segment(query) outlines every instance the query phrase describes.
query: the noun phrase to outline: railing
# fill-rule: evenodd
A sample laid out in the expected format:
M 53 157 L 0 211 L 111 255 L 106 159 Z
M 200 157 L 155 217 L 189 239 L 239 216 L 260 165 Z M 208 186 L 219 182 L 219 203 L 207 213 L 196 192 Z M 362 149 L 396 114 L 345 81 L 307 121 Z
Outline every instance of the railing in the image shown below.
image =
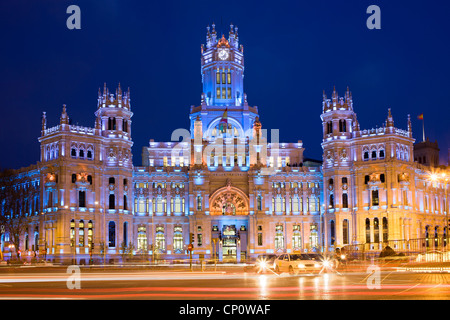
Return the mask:
M 443 252 L 448 250 L 446 236 L 441 236 L 436 237 L 424 238 L 381 241 L 378 243 L 368 243 L 352 245 L 345 245 L 340 249 L 343 250 L 353 259 L 362 260 L 366 260 L 372 258 L 378 258 L 382 252 L 386 247 L 389 247 L 395 251 L 396 256 L 417 256 L 417 255 L 435 252 Z

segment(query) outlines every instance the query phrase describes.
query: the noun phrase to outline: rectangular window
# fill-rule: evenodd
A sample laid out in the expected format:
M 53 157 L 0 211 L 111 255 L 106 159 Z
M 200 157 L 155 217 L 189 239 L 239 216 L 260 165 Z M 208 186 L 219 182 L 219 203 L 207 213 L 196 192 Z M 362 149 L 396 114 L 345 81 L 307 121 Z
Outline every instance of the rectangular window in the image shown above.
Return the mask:
M 263 235 L 262 233 L 258 233 L 258 237 L 257 235 L 258 241 L 257 239 L 258 243 L 258 246 L 262 246 L 263 244 Z
M 222 99 L 226 99 L 226 88 L 222 88 Z
M 408 206 L 408 202 L 407 191 L 405 190 L 403 190 L 403 204 L 404 206 Z
M 144 199 L 139 199 L 138 206 L 138 212 L 141 213 L 146 213 L 146 200 Z
M 292 212 L 299 212 L 299 198 L 297 197 L 293 197 L 292 199 L 291 197 L 292 205 Z
M 225 84 L 226 82 L 226 73 L 224 72 L 222 72 L 222 84 Z
M 218 71 L 216 74 L 216 84 L 220 84 L 220 74 Z
M 216 91 L 216 98 L 219 99 L 220 99 L 220 88 L 217 88 Z
M 379 195 L 378 190 L 372 190 L 372 206 L 378 206 L 379 204 Z
M 227 98 L 230 99 L 231 99 L 231 89 L 229 86 L 227 89 Z
M 295 231 L 292 238 L 292 247 L 297 250 L 301 248 L 301 237 L 299 232 L 297 231 Z
M 86 207 L 86 201 L 85 203 L 86 196 L 85 191 L 79 191 L 79 207 L 84 208 L 82 207 Z
M 227 74 L 227 83 L 230 84 L 231 84 L 231 74 L 229 71 Z
M 197 246 L 202 246 L 202 238 L 203 240 L 202 234 L 197 234 Z

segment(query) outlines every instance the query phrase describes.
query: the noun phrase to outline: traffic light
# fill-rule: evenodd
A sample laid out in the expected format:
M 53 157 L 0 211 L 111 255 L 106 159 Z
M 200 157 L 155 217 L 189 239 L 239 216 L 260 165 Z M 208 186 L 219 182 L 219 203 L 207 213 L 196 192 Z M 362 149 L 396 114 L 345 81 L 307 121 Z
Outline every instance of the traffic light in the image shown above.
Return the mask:
M 194 242 L 194 233 L 190 233 L 190 243 L 193 244 Z

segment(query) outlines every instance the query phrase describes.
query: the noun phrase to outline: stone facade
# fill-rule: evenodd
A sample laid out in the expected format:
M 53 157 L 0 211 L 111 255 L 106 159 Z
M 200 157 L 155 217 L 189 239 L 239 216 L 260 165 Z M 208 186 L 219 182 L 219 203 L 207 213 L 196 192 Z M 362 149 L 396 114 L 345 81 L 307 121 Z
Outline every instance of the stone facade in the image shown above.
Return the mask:
M 320 166 L 303 158 L 303 142 L 285 143 L 277 141 L 277 131 L 272 130 L 270 142 L 259 118 L 258 107 L 249 105 L 243 89 L 244 55 L 236 27 L 230 26 L 229 38 L 218 38 L 214 26 L 207 31 L 206 46 L 202 46 L 202 73 L 203 91 L 200 105 L 190 107 L 190 130 L 180 129 L 174 131 L 170 142 L 149 141 L 149 145 L 142 148 L 142 166 L 133 166 L 131 132 L 132 116 L 130 91 L 122 92 L 120 85 L 114 94 L 105 86 L 99 94 L 94 128 L 72 125 L 64 105 L 59 126 L 47 127 L 45 112 L 42 119 L 41 156 L 37 165 L 14 171 L 2 177 L 11 184 L 2 189 L 32 190 L 16 200 L 18 204 L 14 210 L 2 203 L 3 216 L 9 217 L 11 212 L 26 216 L 29 220 L 21 239 L 20 249 L 26 252 L 37 248 L 46 252 L 48 258 L 88 258 L 90 254 L 116 258 L 126 251 L 154 255 L 164 259 L 184 259 L 188 257 L 187 245 L 193 240 L 194 254 L 208 258 L 215 256 L 221 261 L 241 261 L 260 254 L 290 252 L 329 251 L 345 246 L 376 252 L 389 242 L 398 250 L 411 249 L 409 240 L 434 238 L 445 235 L 446 227 L 448 182 L 429 181 L 430 168 L 414 162 L 414 143 L 409 116 L 404 130 L 395 127 L 390 110 L 382 127 L 362 131 L 354 111 L 352 96 L 349 90 L 341 98 L 334 89 L 330 100 L 324 92 L 321 117 L 323 125 L 323 162 Z M 7 232 L 2 235 L 2 246 L 11 240 Z

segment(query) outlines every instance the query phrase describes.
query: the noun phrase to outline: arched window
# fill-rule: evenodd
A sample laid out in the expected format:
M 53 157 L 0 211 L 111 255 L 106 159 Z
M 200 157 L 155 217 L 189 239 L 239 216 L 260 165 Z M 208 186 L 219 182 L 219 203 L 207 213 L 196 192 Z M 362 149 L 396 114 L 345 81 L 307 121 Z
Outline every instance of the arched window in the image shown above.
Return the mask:
M 124 119 L 123 120 L 122 124 L 123 126 L 123 132 L 128 132 L 128 121 Z
M 165 239 L 164 231 L 165 231 L 163 226 L 157 226 L 156 229 L 156 235 L 155 250 L 157 250 L 157 252 L 164 252 L 166 248 L 165 245 L 166 244 Z
M 374 218 L 374 241 L 375 243 L 379 243 L 380 242 L 379 231 L 379 222 L 378 218 Z
M 25 236 L 25 250 L 29 250 L 29 237 L 27 233 Z
M 115 223 L 114 221 L 110 221 L 108 225 L 108 247 L 110 247 L 111 248 L 116 246 L 116 228 Z
M 75 244 L 75 221 L 73 218 L 70 223 L 70 245 L 72 248 Z
M 108 130 L 116 130 L 116 118 L 110 118 L 112 117 L 108 118 Z
M 343 222 L 342 230 L 343 244 L 349 244 L 349 224 L 347 219 L 344 219 Z
M 34 234 L 34 250 L 39 250 L 39 227 L 36 226 Z
M 109 184 L 115 184 L 115 178 L 114 177 L 110 177 L 109 180 Z
M 330 194 L 329 199 L 329 208 L 334 208 L 334 195 L 332 194 Z
M 77 152 L 76 148 L 71 148 L 71 157 L 75 158 L 77 156 Z
M 342 204 L 343 208 L 348 208 L 348 197 L 347 193 L 343 193 L 342 196 Z
M 294 225 L 293 227 L 292 246 L 294 250 L 300 250 L 302 246 L 301 240 L 300 225 Z
M 127 195 L 124 195 L 123 198 L 123 210 L 128 210 L 128 206 Z
M 383 240 L 384 242 L 388 241 L 388 222 L 387 217 L 383 217 L 382 221 L 383 235 Z
M 81 208 L 85 208 L 86 206 L 86 192 L 84 191 L 79 191 L 79 207 Z
M 88 223 L 87 228 L 88 226 L 88 244 L 89 248 L 93 249 L 92 248 L 93 240 L 93 224 L 92 220 L 89 220 Z
M 330 220 L 330 244 L 333 245 L 335 244 L 336 237 L 335 232 L 336 232 L 335 229 L 335 224 L 334 220 Z
M 332 122 L 327 122 L 326 125 L 326 134 L 331 134 L 332 132 Z
M 339 120 L 339 132 L 344 132 L 348 131 L 346 129 L 346 121 L 344 120 Z
M 276 251 L 280 251 L 284 249 L 284 241 L 283 226 L 281 225 L 277 225 L 275 228 L 275 249 Z
M 110 194 L 109 197 L 109 209 L 115 209 L 115 196 L 114 194 Z
M 174 252 L 177 253 L 182 253 L 184 248 L 183 240 L 182 227 L 178 225 L 174 227 L 173 246 Z
M 444 226 L 443 233 L 443 242 L 445 244 L 443 244 L 445 248 L 447 245 L 447 229 L 449 228 L 445 227 Z
M 124 222 L 123 225 L 123 242 L 126 246 L 128 243 L 128 222 Z
M 364 162 L 365 161 L 369 159 L 369 152 L 368 151 L 364 151 L 363 158 Z
M 84 222 L 85 221 L 81 220 L 79 222 L 79 237 L 78 242 L 79 240 L 79 245 L 80 247 L 84 247 L 85 246 L 84 231 Z
M 371 194 L 372 196 L 372 206 L 378 206 L 379 204 L 379 194 L 378 190 L 372 190 Z
M 366 243 L 370 243 L 371 242 L 370 235 L 370 219 L 368 218 L 366 218 L 365 223 L 365 229 Z
M 310 226 L 310 247 L 313 249 L 317 249 L 319 244 L 318 232 L 317 225 L 314 225 L 314 224 Z
M 147 240 L 146 227 L 144 226 L 138 226 L 137 249 L 141 251 L 146 251 L 147 249 Z
M 437 226 L 435 227 L 434 238 L 434 243 L 435 247 L 438 247 L 439 243 L 438 233 L 439 229 L 439 227 Z
M 47 206 L 48 208 L 52 208 L 54 203 L 53 202 L 53 190 L 49 189 L 48 191 L 48 195 Z
M 258 195 L 257 198 L 257 210 L 261 211 L 262 209 L 262 199 L 261 195 Z

